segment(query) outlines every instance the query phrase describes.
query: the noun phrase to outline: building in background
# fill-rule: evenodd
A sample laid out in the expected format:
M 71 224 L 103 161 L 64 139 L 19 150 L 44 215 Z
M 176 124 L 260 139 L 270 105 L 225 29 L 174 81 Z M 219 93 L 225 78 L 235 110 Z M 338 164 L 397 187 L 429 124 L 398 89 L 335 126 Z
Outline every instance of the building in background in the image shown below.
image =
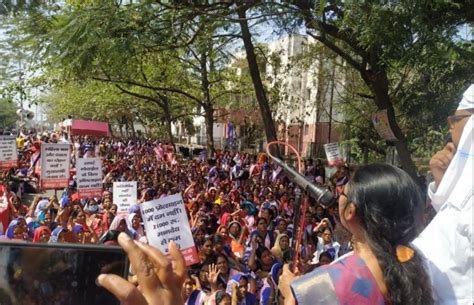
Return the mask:
M 279 86 L 280 94 L 274 116 L 278 126 L 280 140 L 287 141 L 296 148 L 303 157 L 316 157 L 324 155 L 322 144 L 337 142 L 341 139 L 337 129 L 337 124 L 343 122 L 344 118 L 336 109 L 344 90 L 345 75 L 341 69 L 342 65 L 340 61 L 326 55 L 324 48 L 318 47 L 318 42 L 309 36 L 293 34 L 268 44 L 269 58 L 272 59 L 266 70 L 266 76 L 270 87 Z M 304 56 L 305 52 L 317 52 L 317 61 L 305 62 Z
M 265 59 L 259 63 L 273 112 L 273 117 L 279 132 L 279 139 L 288 142 L 296 148 L 303 157 L 313 157 L 324 156 L 323 144 L 339 141 L 341 137 L 337 129 L 337 124 L 343 122 L 344 118 L 336 109 L 344 90 L 345 76 L 341 68 L 342 63 L 333 57 L 327 56 L 323 48 L 318 48 L 318 42 L 309 36 L 296 34 L 292 34 L 262 46 L 266 54 Z M 236 107 L 224 107 L 216 110 L 216 120 L 213 127 L 215 148 L 233 148 L 241 150 L 250 149 L 258 151 L 264 149 L 265 141 L 262 122 L 253 90 L 234 96 L 239 102 Z M 193 123 L 196 133 L 188 138 L 188 144 L 194 144 L 205 145 L 207 140 L 204 117 L 200 116 L 193 119 Z M 235 69 L 237 74 L 243 77 L 249 73 L 247 65 L 246 54 L 243 50 L 235 53 L 229 67 Z M 304 52 L 317 52 L 317 60 L 305 64 Z M 175 136 L 181 133 L 176 124 L 174 128 Z

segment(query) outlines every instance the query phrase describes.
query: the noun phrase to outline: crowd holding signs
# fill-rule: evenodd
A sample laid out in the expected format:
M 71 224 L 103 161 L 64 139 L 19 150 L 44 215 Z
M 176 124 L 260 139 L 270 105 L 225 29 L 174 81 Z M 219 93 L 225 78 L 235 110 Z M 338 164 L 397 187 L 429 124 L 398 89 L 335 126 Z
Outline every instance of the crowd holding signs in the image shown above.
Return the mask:
M 295 228 L 301 196 L 300 188 L 283 175 L 282 166 L 274 163 L 263 153 L 256 155 L 228 151 L 204 152 L 197 158 L 182 158 L 176 154 L 173 146 L 147 140 L 126 142 L 119 139 L 95 139 L 44 134 L 38 141 L 34 134 L 16 141 L 20 154 L 12 150 L 12 138 L 0 139 L 0 162 L 3 168 L 0 189 L 0 232 L 3 239 L 42 244 L 65 243 L 121 245 L 132 262 L 127 279 L 103 274 L 97 278 L 98 283 L 127 304 L 146 304 L 150 299 L 168 304 L 206 305 L 305 304 L 441 304 L 472 304 L 472 254 L 465 252 L 472 244 L 472 169 L 474 117 L 474 84 L 464 94 L 455 115 L 447 117 L 453 140 L 431 158 L 430 166 L 434 180 L 428 187 L 428 195 L 437 214 L 430 217 L 419 184 L 402 169 L 386 164 L 371 164 L 359 167 L 350 174 L 349 167 L 343 164 L 337 142 L 325 146 L 329 164 L 340 164 L 331 176 L 321 160 L 305 160 L 304 177 L 339 200 L 337 205 L 322 205 L 309 195 L 303 198 L 304 213 L 299 228 Z M 41 283 L 31 282 L 28 272 L 14 265 L 10 274 L 14 282 L 19 278 L 28 278 L 27 287 L 36 294 L 47 294 L 51 299 L 63 293 Z M 23 198 L 25 190 L 64 188 L 60 197 L 39 195 L 30 203 Z M 285 264 L 292 263 L 299 275 L 292 274 Z M 59 269 L 67 275 L 70 270 Z M 292 260 L 296 252 L 299 259 Z M 5 291 L 0 289 L 2 299 Z
M 237 278 L 248 281 L 248 290 L 240 296 L 251 304 L 268 297 L 270 289 L 266 280 L 273 266 L 289 261 L 295 186 L 283 176 L 281 168 L 270 161 L 265 154 L 253 155 L 224 151 L 208 156 L 205 151 L 200 153 L 199 158 L 183 158 L 176 154 L 173 146 L 151 141 L 124 142 L 119 139 L 92 139 L 88 137 L 60 137 L 54 134 L 37 141 L 26 138 L 18 161 L 16 150 L 11 148 L 14 139 L 3 139 L 0 162 L 8 164 L 10 174 L 21 178 L 19 184 L 7 184 L 3 191 L 4 205 L 0 206 L 7 216 L 1 231 L 5 238 L 37 242 L 117 245 L 118 236 L 122 231 L 135 240 L 147 243 L 167 254 L 171 240 L 179 248 L 189 269 L 189 280 L 202 291 L 199 303 L 205 299 L 210 302 L 217 297 L 211 292 L 219 287 L 230 292 Z M 312 269 L 349 251 L 349 239 L 344 234 L 334 231 L 333 236 L 319 246 L 315 243 L 325 230 L 332 231 L 338 227 L 333 211 L 324 208 L 313 201 L 310 205 L 310 211 L 301 256 L 306 269 Z M 313 182 L 339 193 L 347 180 L 347 170 L 343 167 L 333 176 L 327 177 L 324 165 L 319 161 L 308 160 L 304 175 Z M 62 190 L 61 196 L 47 198 L 39 195 L 30 203 L 21 201 L 24 188 Z M 329 162 L 340 165 L 342 160 L 336 142 L 328 148 Z

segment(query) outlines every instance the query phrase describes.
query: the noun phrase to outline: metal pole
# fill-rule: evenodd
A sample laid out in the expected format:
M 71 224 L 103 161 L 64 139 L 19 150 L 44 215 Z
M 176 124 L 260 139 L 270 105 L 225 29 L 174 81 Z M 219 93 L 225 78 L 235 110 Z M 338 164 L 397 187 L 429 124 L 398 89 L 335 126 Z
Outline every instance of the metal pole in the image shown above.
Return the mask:
M 294 252 L 293 253 L 292 257 L 293 265 L 291 269 L 296 273 L 297 269 L 297 263 L 299 255 L 298 255 L 300 242 L 298 237 L 300 236 L 299 231 L 300 230 L 305 228 L 301 228 L 300 223 L 302 215 L 301 214 L 301 206 L 302 192 L 299 187 L 295 187 L 295 191 L 294 216 L 294 220 L 293 225 L 294 223 L 292 238 L 292 247 Z

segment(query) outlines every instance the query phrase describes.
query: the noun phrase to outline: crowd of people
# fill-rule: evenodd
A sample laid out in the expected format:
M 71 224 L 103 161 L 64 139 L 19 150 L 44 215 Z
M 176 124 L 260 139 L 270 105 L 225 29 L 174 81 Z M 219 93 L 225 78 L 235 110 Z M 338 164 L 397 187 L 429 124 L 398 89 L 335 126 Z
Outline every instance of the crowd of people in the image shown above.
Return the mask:
M 126 141 L 119 139 L 103 139 L 88 137 L 69 137 L 65 134 L 45 133 L 39 136 L 33 133 L 16 139 L 20 154 L 19 166 L 3 173 L 3 198 L 8 204 L 3 238 L 42 243 L 71 243 L 117 245 L 117 237 L 122 231 L 135 241 L 147 242 L 140 210 L 140 203 L 178 193 L 182 193 L 200 262 L 188 268 L 188 277 L 183 288 L 184 299 L 188 299 L 187 304 L 220 304 L 235 293 L 241 304 L 266 304 L 275 297 L 279 274 L 284 263 L 290 262 L 292 255 L 291 244 L 294 237 L 293 215 L 295 200 L 295 185 L 282 174 L 281 168 L 274 165 L 264 153 L 256 155 L 241 152 L 217 151 L 208 157 L 205 151 L 198 156 L 186 158 L 175 152 L 174 146 L 148 140 Z M 352 249 L 350 235 L 339 223 L 337 217 L 337 206 L 325 208 L 310 198 L 306 215 L 299 267 L 307 271 L 329 263 Z M 38 191 L 40 153 L 41 143 L 70 143 L 72 148 L 71 161 L 72 166 L 70 185 L 55 196 L 46 197 L 38 193 L 32 202 L 25 202 L 24 191 Z M 79 199 L 76 188 L 74 164 L 77 158 L 101 158 L 103 169 L 103 195 L 97 198 Z M 313 182 L 329 189 L 337 196 L 348 181 L 349 168 L 342 166 L 330 177 L 326 177 L 326 170 L 321 160 L 306 160 L 305 176 Z M 112 186 L 115 181 L 137 181 L 138 196 L 136 205 L 131 206 L 127 214 L 117 213 L 118 206 L 113 202 Z
M 306 160 L 304 174 L 307 179 L 331 191 L 339 203 L 326 207 L 310 198 L 301 230 L 297 230 L 298 216 L 297 187 L 267 155 L 225 151 L 200 154 L 199 158 L 182 158 L 175 151 L 173 146 L 151 141 L 124 141 L 117 139 L 69 138 L 52 133 L 38 138 L 31 136 L 18 140 L 21 159 L 18 167 L 3 173 L 3 202 L 7 203 L 7 218 L 3 238 L 43 243 L 69 243 L 121 245 L 130 258 L 131 266 L 128 279 L 102 274 L 97 281 L 125 304 L 230 304 L 234 305 L 271 304 L 393 304 L 472 304 L 472 170 L 474 115 L 474 84 L 464 95 L 455 114 L 447 118 L 453 141 L 431 158 L 430 165 L 435 181 L 429 185 L 428 196 L 437 212 L 433 220 L 424 217 L 427 206 L 420 185 L 401 169 L 385 164 L 374 164 L 359 167 L 351 172 L 348 167 L 342 166 L 329 176 L 321 160 Z M 58 197 L 43 198 L 40 194 L 30 204 L 22 200 L 22 192 L 27 189 L 37 190 L 38 153 L 42 143 L 70 143 L 73 149 L 72 164 L 80 157 L 100 157 L 102 162 L 104 192 L 99 198 L 78 199 L 73 168 L 70 186 Z M 182 194 L 200 263 L 185 267 L 183 256 L 172 241 L 169 245 L 169 257 L 147 244 L 146 234 L 140 214 L 140 204 L 156 198 L 161 198 L 178 193 Z M 139 198 L 126 215 L 117 212 L 117 206 L 113 201 L 112 186 L 114 181 L 137 181 Z

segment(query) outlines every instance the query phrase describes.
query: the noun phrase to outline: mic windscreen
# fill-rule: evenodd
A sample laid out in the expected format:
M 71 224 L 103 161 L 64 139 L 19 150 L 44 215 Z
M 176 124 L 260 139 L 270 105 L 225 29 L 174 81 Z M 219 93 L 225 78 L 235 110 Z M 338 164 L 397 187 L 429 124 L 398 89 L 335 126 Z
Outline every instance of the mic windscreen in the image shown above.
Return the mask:
M 327 189 L 319 199 L 318 201 L 320 205 L 321 205 L 325 208 L 328 208 L 332 206 L 336 203 L 336 200 L 334 196 L 331 191 L 328 190 Z

